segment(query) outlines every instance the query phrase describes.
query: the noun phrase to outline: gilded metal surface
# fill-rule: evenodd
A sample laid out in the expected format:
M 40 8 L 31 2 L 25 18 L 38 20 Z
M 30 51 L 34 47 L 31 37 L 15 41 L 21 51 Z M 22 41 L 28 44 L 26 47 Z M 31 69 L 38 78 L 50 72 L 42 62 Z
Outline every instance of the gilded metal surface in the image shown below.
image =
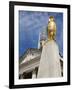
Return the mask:
M 55 40 L 56 32 L 56 24 L 53 16 L 51 16 L 49 17 L 48 28 L 48 40 Z

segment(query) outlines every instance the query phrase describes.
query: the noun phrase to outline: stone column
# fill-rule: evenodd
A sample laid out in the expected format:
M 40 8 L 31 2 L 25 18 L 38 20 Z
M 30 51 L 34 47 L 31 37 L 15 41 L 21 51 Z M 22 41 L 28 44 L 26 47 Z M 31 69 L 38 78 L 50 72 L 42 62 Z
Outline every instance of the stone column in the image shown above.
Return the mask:
M 59 49 L 57 43 L 55 41 L 51 40 L 52 41 L 48 41 L 48 43 L 46 43 L 43 47 L 42 53 L 40 61 L 39 69 L 38 70 L 38 74 L 37 78 L 42 78 L 55 77 L 61 77 L 61 69 L 59 57 Z
M 23 74 L 21 74 L 20 77 L 20 79 L 23 79 Z
M 36 70 L 34 69 L 32 73 L 32 77 L 33 79 L 36 78 Z

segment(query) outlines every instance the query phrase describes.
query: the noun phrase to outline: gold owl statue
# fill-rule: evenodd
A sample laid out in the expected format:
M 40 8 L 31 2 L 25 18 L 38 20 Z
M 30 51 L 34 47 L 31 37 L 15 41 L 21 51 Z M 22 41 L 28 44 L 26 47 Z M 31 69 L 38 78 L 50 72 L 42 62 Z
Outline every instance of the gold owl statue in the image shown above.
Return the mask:
M 51 16 L 49 17 L 48 28 L 48 40 L 55 40 L 56 32 L 56 25 L 55 20 L 53 16 Z
M 55 20 L 53 16 L 50 16 L 49 18 L 48 25 L 48 29 L 47 27 L 48 33 L 48 40 L 47 40 L 43 42 L 42 43 L 42 48 L 48 41 L 55 40 L 56 32 L 56 25 Z

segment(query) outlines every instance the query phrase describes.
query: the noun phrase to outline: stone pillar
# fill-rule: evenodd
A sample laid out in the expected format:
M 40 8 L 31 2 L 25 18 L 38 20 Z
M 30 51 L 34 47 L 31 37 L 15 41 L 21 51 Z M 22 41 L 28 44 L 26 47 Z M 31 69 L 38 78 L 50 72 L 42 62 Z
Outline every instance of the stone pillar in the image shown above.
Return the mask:
M 43 46 L 43 48 L 42 53 L 40 61 L 39 69 L 38 70 L 38 74 L 37 78 L 43 78 L 56 77 L 61 77 L 61 69 L 59 57 L 59 49 L 57 43 L 53 40 L 49 41 Z
M 23 74 L 21 74 L 20 77 L 20 79 L 23 79 Z
M 36 78 L 36 70 L 34 69 L 32 73 L 32 77 L 33 79 Z

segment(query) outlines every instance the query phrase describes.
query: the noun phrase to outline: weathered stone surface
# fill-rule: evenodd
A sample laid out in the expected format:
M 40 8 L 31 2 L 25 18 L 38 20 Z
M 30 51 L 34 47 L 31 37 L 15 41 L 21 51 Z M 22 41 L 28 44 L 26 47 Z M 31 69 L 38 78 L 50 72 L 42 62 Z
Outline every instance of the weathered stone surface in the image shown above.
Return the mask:
M 38 70 L 38 74 L 37 78 L 42 78 L 55 77 L 61 77 L 61 69 L 59 57 L 59 49 L 57 43 L 53 40 L 49 41 L 43 46 L 43 48 L 42 53 L 40 61 L 39 69 Z

